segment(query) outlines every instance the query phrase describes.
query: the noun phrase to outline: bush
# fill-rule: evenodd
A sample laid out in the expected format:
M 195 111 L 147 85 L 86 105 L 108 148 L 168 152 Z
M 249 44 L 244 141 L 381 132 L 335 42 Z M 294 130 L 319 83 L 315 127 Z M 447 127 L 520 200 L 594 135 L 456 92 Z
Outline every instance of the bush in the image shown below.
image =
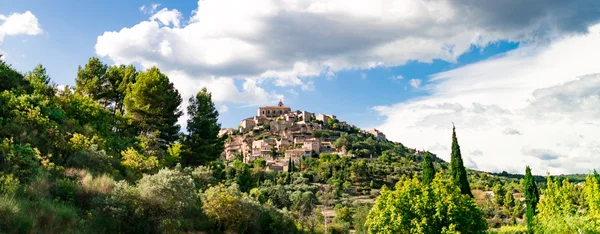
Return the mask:
M 27 183 L 38 174 L 40 166 L 40 159 L 39 152 L 31 147 L 29 144 L 22 145 L 13 143 L 13 141 L 5 138 L 0 144 L 0 170 L 8 174 L 12 174 L 22 182 Z
M 0 195 L 4 194 L 5 195 L 11 195 L 11 196 L 15 195 L 17 191 L 19 188 L 20 183 L 18 179 L 13 176 L 12 174 L 4 175 L 3 176 L 0 172 Z
M 494 233 L 501 234 L 527 234 L 528 232 L 527 226 L 521 225 L 514 225 L 510 226 L 505 226 L 501 227 L 497 232 Z
M 77 182 L 74 181 L 69 179 L 58 179 L 53 185 L 50 189 L 50 192 L 51 196 L 56 197 L 63 201 L 69 202 L 73 202 L 76 194 L 78 190 L 78 187 Z
M 180 212 L 185 208 L 192 205 L 197 205 L 197 201 L 195 193 L 195 186 L 192 177 L 183 173 L 179 170 L 175 169 L 169 169 L 165 168 L 160 170 L 156 175 L 144 175 L 137 185 L 141 198 L 150 203 L 164 209 L 175 213 Z

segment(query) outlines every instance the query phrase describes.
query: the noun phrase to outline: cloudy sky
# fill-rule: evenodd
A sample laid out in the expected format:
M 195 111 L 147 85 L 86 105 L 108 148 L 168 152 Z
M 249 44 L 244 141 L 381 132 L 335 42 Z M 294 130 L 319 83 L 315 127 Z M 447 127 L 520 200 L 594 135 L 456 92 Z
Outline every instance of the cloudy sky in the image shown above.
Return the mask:
M 109 64 L 134 64 L 141 69 L 156 65 L 169 76 L 186 100 L 205 85 L 212 93 L 221 113 L 223 127 L 235 127 L 242 118 L 252 116 L 257 106 L 277 103 L 280 99 L 295 109 L 336 114 L 341 119 L 365 128 L 377 127 L 390 138 L 413 148 L 429 150 L 449 161 L 452 122 L 456 125 L 463 156 L 468 167 L 488 171 L 523 172 L 525 165 L 530 165 L 536 174 L 586 173 L 600 162 L 600 0 L 525 0 L 521 1 L 421 0 L 386 1 L 324 0 L 259 0 L 247 1 L 215 0 L 163 2 L 151 1 L 59 1 L 5 0 L 0 2 L 0 54 L 19 71 L 28 71 L 40 63 L 46 66 L 55 83 L 73 85 L 78 65 L 85 64 L 90 57 L 97 56 Z

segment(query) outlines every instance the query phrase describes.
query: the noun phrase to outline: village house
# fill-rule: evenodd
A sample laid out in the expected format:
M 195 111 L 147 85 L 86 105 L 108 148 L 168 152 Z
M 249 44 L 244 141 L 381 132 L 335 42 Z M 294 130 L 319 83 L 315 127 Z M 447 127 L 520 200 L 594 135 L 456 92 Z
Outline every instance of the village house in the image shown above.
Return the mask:
M 257 116 L 269 118 L 275 118 L 291 112 L 291 108 L 288 106 L 284 106 L 283 102 L 280 101 L 277 106 L 267 106 L 258 108 L 257 112 Z
M 248 118 L 241 121 L 239 131 L 242 132 L 248 132 L 252 130 L 256 125 L 254 118 Z
M 380 131 L 374 128 L 369 130 L 368 129 L 368 133 L 369 133 L 376 137 L 377 139 L 382 140 L 386 140 L 386 138 L 385 134 L 384 134 Z
M 275 139 L 263 139 L 261 140 L 253 141 L 252 144 L 252 158 L 250 159 L 262 158 L 266 158 L 271 157 L 271 154 L 272 148 L 276 147 L 276 143 Z
M 286 150 L 285 153 L 285 159 L 290 159 L 290 158 L 296 163 L 298 163 L 300 159 L 300 158 L 304 157 L 306 158 L 311 157 L 312 152 L 310 150 L 303 148 L 299 148 L 301 149 L 294 149 Z
M 321 150 L 321 143 L 319 139 L 315 138 L 309 138 L 311 139 L 306 139 L 304 140 L 302 148 L 306 149 L 312 152 L 313 151 L 319 153 Z

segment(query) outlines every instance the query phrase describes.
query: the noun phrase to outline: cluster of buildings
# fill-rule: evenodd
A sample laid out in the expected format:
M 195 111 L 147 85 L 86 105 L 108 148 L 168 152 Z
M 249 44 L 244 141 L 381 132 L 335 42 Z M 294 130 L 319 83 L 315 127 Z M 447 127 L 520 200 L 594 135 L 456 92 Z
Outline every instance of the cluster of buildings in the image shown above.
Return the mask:
M 288 159 L 298 162 L 302 157 L 309 157 L 323 152 L 334 153 L 344 153 L 333 146 L 334 137 L 313 137 L 313 131 L 322 130 L 325 125 L 342 130 L 356 129 L 356 126 L 339 121 L 335 115 L 325 114 L 317 114 L 305 111 L 292 111 L 290 107 L 285 105 L 280 101 L 277 106 L 267 106 L 258 108 L 256 116 L 244 119 L 240 123 L 237 130 L 231 129 L 222 129 L 220 134 L 228 134 L 232 136 L 225 146 L 224 156 L 229 160 L 241 154 L 245 162 L 250 162 L 258 158 L 266 159 L 268 168 L 275 170 L 286 170 Z M 361 132 L 371 134 L 378 139 L 385 140 L 385 135 L 377 129 L 372 129 L 367 131 L 361 130 Z

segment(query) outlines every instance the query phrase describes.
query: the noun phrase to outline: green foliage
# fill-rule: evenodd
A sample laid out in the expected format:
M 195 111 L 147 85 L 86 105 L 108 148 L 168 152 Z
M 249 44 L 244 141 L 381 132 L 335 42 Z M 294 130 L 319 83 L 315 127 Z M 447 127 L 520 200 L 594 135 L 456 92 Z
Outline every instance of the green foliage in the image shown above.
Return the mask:
M 467 179 L 467 173 L 465 168 L 463 164 L 463 161 L 460 150 L 460 147 L 457 140 L 455 128 L 453 125 L 452 142 L 452 151 L 451 156 L 450 169 L 451 177 L 455 185 L 459 187 L 462 194 L 465 194 L 473 197 L 469 183 Z
M 28 89 L 29 83 L 24 79 L 23 75 L 16 71 L 11 66 L 0 60 L 0 80 L 3 82 L 0 82 L 0 92 L 7 90 L 18 89 Z
M 4 138 L 0 144 L 0 175 L 5 174 L 14 176 L 21 181 L 26 182 L 30 181 L 33 177 L 39 173 L 40 165 L 40 156 L 38 151 L 34 149 L 28 144 L 22 145 L 18 144 L 14 144 L 13 140 Z
M 539 201 L 539 192 L 536 184 L 532 176 L 530 167 L 527 165 L 524 181 L 525 198 L 526 212 L 526 216 L 527 226 L 530 233 L 534 232 L 533 231 L 534 225 L 534 217 L 536 213 L 536 208 Z
M 600 230 L 600 220 L 598 214 L 599 198 L 599 193 L 597 181 L 593 176 L 589 175 L 586 180 L 584 187 L 584 202 L 583 207 L 587 207 L 587 209 L 581 209 L 573 198 L 575 194 L 575 186 L 565 179 L 561 183 L 548 176 L 547 187 L 542 192 L 543 197 L 537 206 L 537 213 L 535 217 L 535 227 L 536 233 L 598 233 Z
M 381 194 L 369 214 L 366 223 L 369 233 L 440 233 L 450 230 L 454 230 L 463 233 L 483 233 L 487 227 L 481 212 L 477 207 L 473 199 L 461 193 L 458 187 L 454 186 L 452 182 L 437 175 L 431 184 L 423 184 L 416 178 L 403 180 L 397 183 L 395 192 L 383 187 Z
M 422 168 L 423 166 L 422 173 L 422 180 L 425 184 L 429 184 L 434 178 L 436 173 L 435 170 L 431 156 L 432 155 L 428 152 L 424 152 L 423 155 L 423 159 Z
M 503 206 L 504 204 L 505 197 L 506 191 L 503 185 L 499 183 L 498 183 L 494 186 L 493 190 L 494 194 L 494 203 L 498 205 L 499 206 Z
M 228 187 L 221 185 L 209 188 L 204 194 L 203 199 L 203 209 L 209 219 L 215 220 L 215 227 L 216 231 L 230 231 L 238 233 L 294 233 L 297 231 L 295 226 L 286 215 L 270 208 L 264 208 L 254 201 L 243 195 L 235 185 Z
M 187 111 L 189 118 L 187 122 L 187 128 L 188 134 L 184 136 L 182 154 L 185 165 L 203 165 L 218 158 L 223 151 L 224 147 L 224 139 L 218 136 L 221 126 L 217 121 L 219 114 L 212 101 L 212 94 L 204 88 L 194 96 L 189 99 L 189 104 Z
M 180 95 L 166 75 L 162 74 L 158 68 L 153 67 L 146 71 L 139 73 L 136 78 L 136 83 L 132 85 L 131 91 L 127 92 L 124 100 L 126 112 L 126 117 L 129 118 L 131 124 L 136 127 L 139 134 L 146 135 L 158 130 L 159 134 L 159 145 L 165 148 L 168 144 L 177 140 L 180 128 L 176 121 L 183 114 L 179 109 L 182 100 Z
M 190 175 L 186 175 L 176 168 L 177 169 L 161 169 L 157 174 L 151 175 L 144 175 L 142 179 L 139 179 L 138 186 L 140 197 L 151 204 L 173 212 L 180 212 L 187 207 L 199 204 L 196 198 L 194 181 Z

